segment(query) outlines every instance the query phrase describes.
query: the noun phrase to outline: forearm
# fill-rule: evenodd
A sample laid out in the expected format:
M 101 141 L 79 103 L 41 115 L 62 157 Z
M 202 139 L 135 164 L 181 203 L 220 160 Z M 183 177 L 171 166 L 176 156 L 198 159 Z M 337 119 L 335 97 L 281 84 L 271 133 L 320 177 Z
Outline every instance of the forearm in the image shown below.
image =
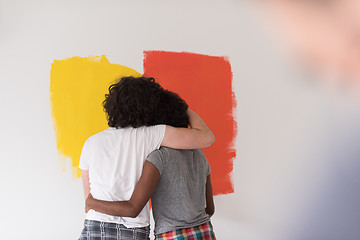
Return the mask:
M 131 217 L 136 217 L 139 213 L 139 211 L 128 201 L 119 201 L 115 202 L 98 200 L 94 199 L 90 199 L 92 200 L 87 200 L 87 207 L 96 211 L 99 212 L 110 215 L 114 216 Z
M 188 107 L 187 113 L 189 117 L 189 122 L 191 129 L 198 131 L 205 137 L 208 139 L 210 146 L 215 140 L 215 136 L 205 123 L 200 117 L 200 116 L 189 108 Z
M 160 174 L 156 166 L 148 161 L 146 161 L 144 165 L 143 171 L 141 176 L 129 201 L 103 201 L 94 199 L 90 193 L 86 200 L 86 212 L 90 209 L 103 213 L 114 216 L 131 217 L 135 218 L 142 210 L 146 205 L 155 189 L 160 177 Z
M 188 107 L 187 113 L 189 117 L 189 123 L 191 128 L 193 129 L 206 130 L 210 130 L 205 123 L 200 117 L 199 115 L 189 108 Z
M 209 207 L 207 206 L 205 210 L 205 212 L 210 216 L 208 217 L 212 217 L 212 216 L 214 213 L 214 208 Z
M 213 199 L 213 193 L 212 188 L 211 179 L 210 175 L 207 176 L 206 187 L 206 207 L 205 211 L 210 217 L 214 214 L 215 210 L 215 207 Z
M 82 170 L 82 173 L 81 174 L 83 186 L 85 199 L 86 199 L 90 192 L 89 174 L 89 171 L 87 170 Z

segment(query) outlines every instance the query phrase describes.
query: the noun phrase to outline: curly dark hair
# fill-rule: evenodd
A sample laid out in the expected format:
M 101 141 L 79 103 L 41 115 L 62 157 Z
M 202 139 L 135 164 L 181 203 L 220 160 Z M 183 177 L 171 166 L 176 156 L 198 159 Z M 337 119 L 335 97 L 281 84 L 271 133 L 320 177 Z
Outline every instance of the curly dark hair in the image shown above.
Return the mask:
M 187 127 L 189 123 L 187 112 L 188 106 L 184 100 L 180 98 L 177 94 L 163 89 L 158 83 L 156 83 L 154 78 L 149 77 L 122 77 L 117 83 L 113 84 L 109 87 L 109 93 L 105 95 L 105 99 L 103 103 L 104 110 L 107 114 L 108 125 L 111 127 L 120 128 L 131 126 L 135 128 L 143 126 L 150 126 L 160 124 L 170 125 L 176 127 Z
M 189 118 L 187 112 L 188 106 L 186 102 L 177 94 L 173 92 L 167 90 L 163 90 L 160 96 L 160 100 L 154 115 L 155 119 L 154 120 L 154 125 L 159 124 L 164 124 L 169 125 L 175 127 L 188 127 L 189 123 Z

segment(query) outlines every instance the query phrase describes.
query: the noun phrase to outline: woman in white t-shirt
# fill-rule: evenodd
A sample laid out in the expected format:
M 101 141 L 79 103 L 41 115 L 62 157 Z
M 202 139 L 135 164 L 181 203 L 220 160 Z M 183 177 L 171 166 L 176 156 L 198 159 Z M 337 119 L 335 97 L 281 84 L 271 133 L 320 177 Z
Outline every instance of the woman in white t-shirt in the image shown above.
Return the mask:
M 82 176 L 85 198 L 91 193 L 94 198 L 107 201 L 120 201 L 129 200 L 137 182 L 141 175 L 145 159 L 151 152 L 163 146 L 172 148 L 185 149 L 203 148 L 212 144 L 215 139 L 214 135 L 198 115 L 189 109 L 185 111 L 168 111 L 175 106 L 183 106 L 187 108 L 187 104 L 170 104 L 163 101 L 163 94 L 175 94 L 165 90 L 151 78 L 142 77 L 138 78 L 132 77 L 124 77 L 117 83 L 110 86 L 103 105 L 107 115 L 109 128 L 88 138 L 83 147 L 79 166 L 82 170 Z M 83 230 L 80 237 L 81 240 L 106 239 L 149 239 L 149 207 L 147 203 L 138 216 L 134 218 L 113 216 L 91 210 L 87 213 Z M 160 119 L 168 119 L 170 118 L 187 120 L 191 128 L 163 125 Z M 177 114 L 182 112 L 188 114 Z

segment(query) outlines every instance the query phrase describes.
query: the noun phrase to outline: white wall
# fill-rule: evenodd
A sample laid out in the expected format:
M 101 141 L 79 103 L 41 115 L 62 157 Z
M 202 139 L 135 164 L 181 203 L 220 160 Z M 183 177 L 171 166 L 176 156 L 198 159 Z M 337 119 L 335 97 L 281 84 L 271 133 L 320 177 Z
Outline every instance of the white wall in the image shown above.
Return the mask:
M 233 84 L 238 104 L 236 114 L 238 133 L 236 143 L 237 157 L 234 163 L 233 179 L 236 193 L 215 197 L 216 211 L 212 221 L 218 239 L 271 240 L 354 240 L 360 237 L 360 213 L 358 205 L 360 201 L 360 114 L 359 101 L 348 92 L 326 88 L 320 81 L 294 65 L 284 50 L 263 27 L 262 18 L 257 15 L 249 1 L 220 0 L 214 1 L 24 1 L 0 0 L 0 107 L 1 111 L 0 126 L 1 134 L 0 143 L 1 159 L 0 174 L 1 198 L 0 202 L 2 239 L 76 239 L 80 234 L 84 217 L 82 189 L 80 180 L 73 180 L 69 165 L 63 173 L 57 152 L 49 98 L 50 69 L 53 60 L 75 56 L 106 55 L 110 62 L 120 64 L 142 71 L 143 50 L 186 51 L 218 56 L 229 56 L 234 76 Z

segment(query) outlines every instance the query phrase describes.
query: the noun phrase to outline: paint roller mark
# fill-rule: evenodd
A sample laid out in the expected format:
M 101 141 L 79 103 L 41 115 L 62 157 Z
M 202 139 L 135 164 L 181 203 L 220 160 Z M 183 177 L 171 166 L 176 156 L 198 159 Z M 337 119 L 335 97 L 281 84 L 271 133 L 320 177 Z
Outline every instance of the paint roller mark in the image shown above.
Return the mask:
M 188 53 L 180 53 L 160 51 L 144 51 L 144 74 L 155 78 L 164 88 L 178 93 L 205 121 L 213 131 L 216 137 L 216 142 L 210 147 L 203 150 L 211 166 L 213 189 L 214 194 L 224 194 L 234 192 L 231 176 L 233 168 L 233 160 L 236 156 L 236 152 L 233 148 L 233 143 L 236 133 L 236 123 L 233 117 L 233 110 L 236 106 L 236 102 L 232 90 L 232 76 L 231 67 L 227 58 Z
M 130 68 L 123 66 L 109 63 L 105 56 L 99 57 L 74 57 L 63 60 L 55 60 L 52 65 L 50 77 L 50 92 L 53 118 L 57 141 L 57 148 L 61 157 L 62 161 L 65 161 L 65 157 L 70 158 L 72 165 L 74 177 L 79 177 L 81 172 L 78 166 L 82 147 L 87 138 L 92 135 L 108 128 L 105 114 L 101 105 L 104 99 L 110 85 L 116 79 L 123 76 L 141 76 L 141 74 Z

